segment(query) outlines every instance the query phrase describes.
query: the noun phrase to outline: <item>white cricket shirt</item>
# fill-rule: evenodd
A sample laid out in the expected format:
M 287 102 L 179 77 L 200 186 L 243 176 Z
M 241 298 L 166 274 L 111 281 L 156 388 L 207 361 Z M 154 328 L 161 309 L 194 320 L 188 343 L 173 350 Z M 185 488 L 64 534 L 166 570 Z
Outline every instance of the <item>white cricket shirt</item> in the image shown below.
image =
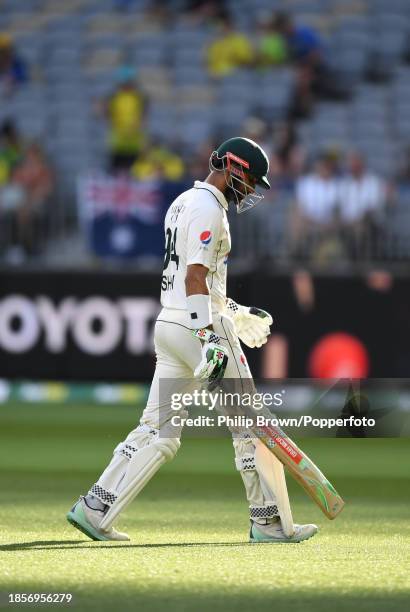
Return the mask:
M 191 264 L 202 264 L 209 269 L 207 279 L 213 312 L 220 312 L 224 309 L 226 300 L 227 258 L 231 248 L 231 240 L 227 215 L 228 203 L 222 192 L 212 185 L 205 182 L 195 181 L 194 187 L 186 191 L 176 198 L 168 209 L 165 219 L 165 251 L 164 266 L 161 285 L 161 303 L 163 307 L 187 310 L 185 282 L 187 266 Z

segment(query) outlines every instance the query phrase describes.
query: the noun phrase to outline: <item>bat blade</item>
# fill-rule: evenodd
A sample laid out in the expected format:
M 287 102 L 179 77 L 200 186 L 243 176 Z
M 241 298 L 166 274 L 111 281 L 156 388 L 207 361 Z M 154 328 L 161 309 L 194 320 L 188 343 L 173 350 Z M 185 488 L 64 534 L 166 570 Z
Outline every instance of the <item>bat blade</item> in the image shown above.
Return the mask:
M 266 425 L 261 427 L 256 428 L 255 432 L 258 437 L 289 471 L 295 479 L 329 519 L 334 519 L 342 510 L 345 504 L 343 500 L 336 490 L 320 470 L 306 454 L 279 428 L 274 427 L 270 425 Z

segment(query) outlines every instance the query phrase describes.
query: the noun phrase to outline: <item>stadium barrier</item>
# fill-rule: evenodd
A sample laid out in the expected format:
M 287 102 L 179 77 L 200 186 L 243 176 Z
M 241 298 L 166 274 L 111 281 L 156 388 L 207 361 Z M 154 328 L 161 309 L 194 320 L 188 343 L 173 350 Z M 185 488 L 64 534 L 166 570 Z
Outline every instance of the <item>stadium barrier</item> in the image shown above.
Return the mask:
M 0 272 L 0 379 L 58 380 L 63 381 L 148 382 L 151 378 L 155 363 L 153 336 L 155 320 L 160 308 L 159 298 L 160 276 L 151 274 L 79 272 L 75 271 L 31 272 Z M 406 306 L 410 288 L 408 279 L 397 279 L 386 286 L 379 286 L 359 278 L 316 278 L 305 296 L 294 277 L 243 274 L 231 276 L 228 293 L 241 303 L 260 306 L 271 312 L 274 319 L 271 341 L 280 339 L 286 346 L 286 368 L 281 375 L 293 377 L 309 376 L 313 361 L 319 369 L 315 376 L 339 374 L 326 369 L 329 361 L 339 354 L 340 344 L 330 349 L 323 367 L 313 360 L 314 350 L 319 351 L 321 341 L 330 334 L 347 333 L 352 339 L 341 344 L 349 349 L 359 342 L 358 375 L 364 370 L 372 377 L 407 377 L 410 360 L 410 327 Z M 261 351 L 245 350 L 250 366 L 256 377 L 273 377 L 269 367 L 276 358 L 270 341 Z

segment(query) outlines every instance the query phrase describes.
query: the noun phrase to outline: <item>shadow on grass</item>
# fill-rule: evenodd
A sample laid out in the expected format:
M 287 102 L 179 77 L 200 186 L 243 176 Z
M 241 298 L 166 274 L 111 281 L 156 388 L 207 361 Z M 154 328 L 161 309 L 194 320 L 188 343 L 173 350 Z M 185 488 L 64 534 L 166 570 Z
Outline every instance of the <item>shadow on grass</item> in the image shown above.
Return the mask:
M 386 612 L 386 610 L 397 612 L 408 612 L 408 600 L 403 594 L 381 593 L 383 594 L 368 593 L 362 594 L 358 592 L 348 593 L 330 593 L 321 589 L 314 593 L 304 590 L 300 590 L 294 585 L 287 589 L 276 589 L 267 593 L 263 588 L 258 593 L 255 589 L 239 587 L 229 592 L 220 585 L 216 585 L 210 592 L 174 589 L 164 594 L 164 588 L 158 593 L 142 593 L 137 590 L 133 592 L 105 591 L 103 598 L 97 595 L 92 603 L 96 610 L 119 609 L 123 612 L 135 612 L 137 600 L 138 607 L 145 612 L 193 612 L 210 612 L 253 612 L 261 610 L 273 610 L 277 612 L 327 612 L 331 610 L 338 612 Z
M 203 542 L 171 543 L 145 544 L 123 544 L 103 542 L 90 542 L 88 539 L 84 545 L 84 541 L 72 540 L 52 540 L 48 541 L 38 541 L 15 543 L 0 545 L 0 552 L 9 552 L 27 550 L 37 550 L 41 551 L 46 550 L 51 550 L 90 549 L 95 548 L 102 544 L 106 548 L 131 549 L 160 548 L 206 547 L 224 547 L 249 546 L 249 543 L 245 541 L 235 542 Z

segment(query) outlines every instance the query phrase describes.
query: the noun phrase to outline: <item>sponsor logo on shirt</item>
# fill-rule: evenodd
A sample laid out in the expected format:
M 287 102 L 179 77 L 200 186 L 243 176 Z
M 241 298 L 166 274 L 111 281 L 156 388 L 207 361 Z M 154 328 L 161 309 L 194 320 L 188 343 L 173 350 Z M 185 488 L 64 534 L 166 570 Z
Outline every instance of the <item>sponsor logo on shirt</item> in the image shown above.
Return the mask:
M 200 241 L 203 243 L 201 244 L 207 245 L 211 242 L 212 236 L 212 235 L 211 231 L 210 231 L 206 230 L 208 231 L 203 231 L 200 235 Z

